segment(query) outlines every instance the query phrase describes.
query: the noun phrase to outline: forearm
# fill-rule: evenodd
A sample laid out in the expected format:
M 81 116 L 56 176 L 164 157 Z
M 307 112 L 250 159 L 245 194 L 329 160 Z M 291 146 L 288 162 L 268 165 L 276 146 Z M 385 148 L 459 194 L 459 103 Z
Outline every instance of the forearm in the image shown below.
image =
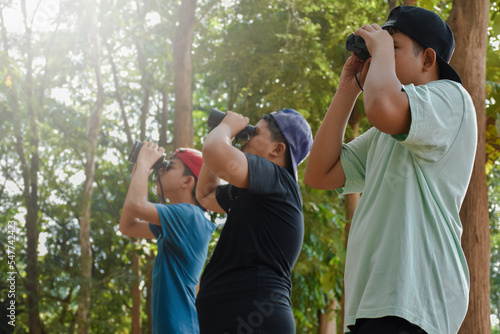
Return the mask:
M 204 144 L 202 150 L 204 165 L 208 166 L 208 170 L 217 170 L 220 163 L 225 160 L 226 153 L 235 147 L 232 146 L 231 129 L 227 124 L 221 123 L 209 133 L 205 139 Z
M 122 235 L 131 237 L 144 238 L 150 239 L 155 238 L 154 234 L 152 233 L 148 223 L 137 218 L 133 216 L 128 213 L 127 209 L 123 208 L 121 216 L 119 226 L 119 230 Z
M 231 184 L 243 189 L 247 189 L 249 185 L 248 162 L 244 153 L 240 150 L 232 146 L 232 138 L 238 129 L 231 128 L 229 125 L 222 123 L 207 135 L 202 151 L 204 164 L 216 177 L 224 180 Z
M 148 202 L 147 198 L 148 194 L 148 187 L 149 167 L 145 164 L 137 162 L 134 169 L 129 187 L 124 204 L 124 210 L 127 210 L 132 216 L 136 217 L 140 214 L 140 209 L 145 206 Z
M 383 49 L 373 56 L 370 68 L 365 81 L 363 99 L 366 115 L 371 124 L 380 131 L 390 134 L 400 134 L 405 133 L 409 130 L 410 120 L 409 106 L 406 95 L 402 90 L 402 85 L 396 74 L 395 70 L 394 53 L 392 49 Z
M 377 49 L 378 53 L 373 56 L 371 62 L 370 69 L 367 74 L 364 85 L 363 101 L 368 119 L 375 116 L 375 112 L 371 115 L 370 115 L 370 111 L 377 111 L 379 114 L 385 110 L 384 105 L 391 103 L 391 95 L 401 91 L 401 84 L 397 78 L 395 70 L 394 51 L 390 49 L 381 49 Z
M 334 168 L 337 164 L 340 164 L 340 155 L 342 147 L 345 128 L 357 97 L 359 93 L 355 91 L 339 88 L 334 97 L 314 140 L 307 163 L 305 174 L 305 181 L 310 187 L 321 189 L 332 189 L 343 185 L 345 179 L 343 173 L 339 174 Z

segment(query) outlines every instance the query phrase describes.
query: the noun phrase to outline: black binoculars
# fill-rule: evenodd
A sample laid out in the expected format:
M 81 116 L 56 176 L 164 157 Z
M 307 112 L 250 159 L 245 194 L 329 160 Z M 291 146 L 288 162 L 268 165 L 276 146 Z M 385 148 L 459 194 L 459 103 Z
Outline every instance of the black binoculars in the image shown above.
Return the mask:
M 356 56 L 362 60 L 366 60 L 371 56 L 367 49 L 366 44 L 364 40 L 361 36 L 351 33 L 348 38 L 346 42 L 346 48 L 348 51 L 352 51 Z
M 136 163 L 140 150 L 142 146 L 142 142 L 140 141 L 135 141 L 135 142 L 132 147 L 131 151 L 127 160 L 133 163 Z M 166 169 L 168 168 L 170 164 L 168 160 L 165 160 L 165 156 L 160 157 L 151 168 L 157 171 L 162 168 Z
M 211 130 L 220 124 L 220 123 L 226 115 L 227 114 L 223 112 L 216 109 L 212 109 L 207 122 L 208 128 Z M 247 125 L 244 129 L 237 134 L 236 133 L 235 139 L 240 139 L 249 140 L 253 135 L 255 131 L 255 127 L 251 125 Z

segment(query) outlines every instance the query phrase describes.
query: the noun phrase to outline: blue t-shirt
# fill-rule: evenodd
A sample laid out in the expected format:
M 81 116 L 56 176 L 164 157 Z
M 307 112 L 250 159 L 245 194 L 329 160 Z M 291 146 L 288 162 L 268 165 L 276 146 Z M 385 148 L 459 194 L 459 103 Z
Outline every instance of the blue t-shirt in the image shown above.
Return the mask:
M 153 273 L 152 300 L 153 333 L 158 334 L 162 333 L 169 334 L 200 333 L 195 305 L 195 290 L 207 256 L 208 243 L 215 228 L 214 224 L 206 218 L 203 212 L 199 207 L 184 203 L 171 205 L 158 204 L 156 205 L 162 226 L 150 224 L 150 229 L 157 239 L 158 252 L 154 266 Z

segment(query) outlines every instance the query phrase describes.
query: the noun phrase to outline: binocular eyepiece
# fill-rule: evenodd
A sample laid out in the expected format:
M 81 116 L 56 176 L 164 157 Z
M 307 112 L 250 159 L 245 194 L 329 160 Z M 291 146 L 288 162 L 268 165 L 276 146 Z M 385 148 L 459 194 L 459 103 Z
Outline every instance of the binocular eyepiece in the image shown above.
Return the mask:
M 142 146 L 142 142 L 140 141 L 135 141 L 135 142 L 132 147 L 131 151 L 127 160 L 133 163 L 136 163 L 140 150 Z M 165 156 L 160 157 L 151 168 L 157 171 L 162 168 L 166 169 L 169 165 L 169 161 L 165 160 Z
M 208 128 L 211 130 L 217 126 L 223 120 L 226 115 L 227 114 L 223 112 L 216 109 L 212 109 L 208 119 L 207 124 Z M 251 125 L 247 125 L 244 129 L 237 134 L 236 133 L 235 139 L 242 139 L 246 140 L 250 139 L 253 135 L 255 131 L 255 127 Z
M 361 36 L 351 33 L 348 38 L 346 42 L 346 48 L 348 51 L 352 51 L 356 56 L 362 60 L 366 60 L 371 56 L 367 49 L 366 44 L 364 40 Z
M 216 109 L 212 109 L 207 122 L 208 128 L 211 130 L 217 126 L 223 120 L 226 115 L 227 114 Z M 142 146 L 142 141 L 136 141 L 133 145 L 130 153 L 128 159 L 129 162 L 136 163 Z M 250 139 L 253 135 L 255 131 L 255 127 L 251 125 L 247 125 L 246 127 L 235 136 L 235 139 L 242 139 L 246 140 Z M 160 157 L 151 168 L 157 171 L 162 168 L 167 169 L 171 163 L 167 160 L 165 160 L 165 156 Z

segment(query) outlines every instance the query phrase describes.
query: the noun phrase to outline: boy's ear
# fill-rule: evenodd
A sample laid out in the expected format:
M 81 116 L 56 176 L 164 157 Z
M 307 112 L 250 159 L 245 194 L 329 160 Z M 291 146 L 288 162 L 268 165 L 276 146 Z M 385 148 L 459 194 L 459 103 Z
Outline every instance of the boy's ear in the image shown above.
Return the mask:
M 423 51 L 424 53 L 424 62 L 423 67 L 424 71 L 428 71 L 435 67 L 437 67 L 437 58 L 435 50 L 431 48 L 428 48 Z
M 184 184 L 186 187 L 193 186 L 194 186 L 195 182 L 195 178 L 193 176 L 189 175 L 185 178 Z
M 271 154 L 277 157 L 284 154 L 286 149 L 286 145 L 284 143 L 280 142 L 274 142 L 274 146 L 272 151 Z

